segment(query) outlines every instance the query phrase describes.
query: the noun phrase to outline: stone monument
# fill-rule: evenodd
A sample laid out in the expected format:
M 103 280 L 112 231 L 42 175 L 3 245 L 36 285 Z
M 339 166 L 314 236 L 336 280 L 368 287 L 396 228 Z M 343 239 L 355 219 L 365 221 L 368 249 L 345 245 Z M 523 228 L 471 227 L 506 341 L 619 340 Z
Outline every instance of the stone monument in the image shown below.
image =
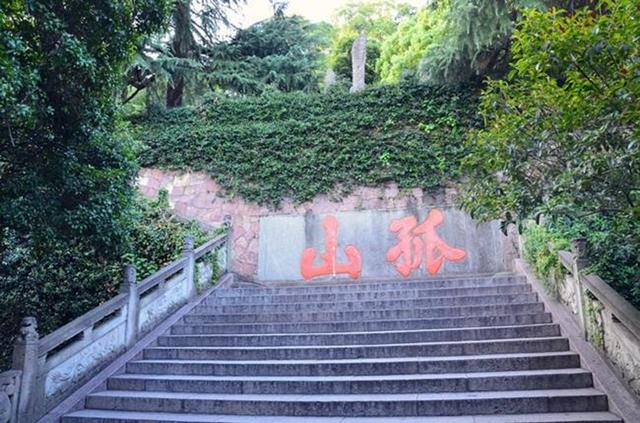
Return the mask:
M 352 92 L 356 92 L 364 89 L 365 85 L 366 50 L 367 36 L 363 33 L 354 41 L 351 49 L 352 65 L 352 86 L 350 90 Z

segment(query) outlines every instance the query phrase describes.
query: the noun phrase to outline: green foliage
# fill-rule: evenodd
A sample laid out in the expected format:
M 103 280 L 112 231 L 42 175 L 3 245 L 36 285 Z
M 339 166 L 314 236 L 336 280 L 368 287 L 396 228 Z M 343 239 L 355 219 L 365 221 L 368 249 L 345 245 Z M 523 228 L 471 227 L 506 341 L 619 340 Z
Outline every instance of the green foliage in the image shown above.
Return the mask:
M 547 12 L 528 10 L 513 37 L 511 72 L 506 80 L 489 82 L 480 107 L 487 127 L 470 135 L 468 145 L 470 153 L 465 160 L 465 167 L 470 176 L 464 205 L 477 217 L 511 220 L 544 214 L 562 222 L 563 230 L 576 233 L 578 227 L 590 240 L 592 261 L 596 270 L 625 296 L 640 304 L 640 285 L 638 255 L 640 251 L 640 142 L 640 101 L 640 21 L 631 18 L 640 6 L 639 0 L 604 0 L 599 5 L 600 13 L 584 9 L 569 16 L 558 9 Z
M 193 98 L 184 98 L 194 90 L 198 91 L 201 86 L 204 63 L 209 59 L 205 51 L 219 41 L 221 30 L 231 28 L 229 13 L 246 1 L 244 0 L 171 0 L 171 26 L 170 31 L 147 38 L 144 43 L 139 43 L 137 59 L 128 70 L 128 83 L 136 89 L 127 96 L 126 102 L 147 88 L 155 95 L 146 94 L 147 100 L 154 99 L 161 88 L 164 92 L 163 97 L 167 107 L 177 107 L 187 103 L 186 99 L 193 103 Z
M 446 0 L 431 3 L 397 27 L 395 32 L 384 40 L 380 59 L 377 64 L 382 80 L 386 82 L 396 82 L 406 76 L 416 75 L 425 83 L 438 85 L 465 82 L 479 82 L 488 75 L 499 75 L 505 71 L 508 55 L 509 40 L 513 27 L 512 19 L 517 15 L 517 10 L 524 7 L 543 6 L 542 1 L 512 0 L 501 1 L 485 0 Z
M 382 44 L 380 51 L 380 56 L 376 64 L 382 81 L 388 83 L 396 83 L 408 77 L 416 76 L 419 65 L 427 49 L 437 41 L 437 36 L 442 33 L 441 27 L 445 24 L 446 8 L 440 7 L 425 7 L 405 21 L 401 22 L 393 34 L 386 38 Z
M 623 214 L 636 219 L 640 216 L 638 205 L 640 181 L 640 146 L 638 142 L 640 114 L 639 44 L 640 21 L 626 18 L 638 7 L 638 0 L 622 0 L 603 3 L 610 12 L 601 16 L 584 10 L 569 17 L 558 11 L 547 12 L 529 11 L 514 36 L 512 72 L 507 80 L 491 82 L 483 97 L 481 109 L 487 124 L 487 129 L 474 133 L 469 142 L 472 153 L 467 161 L 469 171 L 475 176 L 469 190 L 469 204 L 476 213 L 502 217 L 508 210 L 523 215 L 542 212 L 549 214 L 565 214 L 571 209 L 603 214 Z
M 166 112 L 159 112 L 137 122 L 137 137 L 146 147 L 140 158 L 142 165 L 178 169 L 188 169 L 207 172 L 231 194 L 238 194 L 249 200 L 264 204 L 277 205 L 285 196 L 299 202 L 312 199 L 315 195 L 336 190 L 348 191 L 353 185 L 375 185 L 388 181 L 396 181 L 401 188 L 418 187 L 431 189 L 457 177 L 459 160 L 465 153 L 462 144 L 465 130 L 478 124 L 475 112 L 477 95 L 471 88 L 439 89 L 416 85 L 400 85 L 369 89 L 353 95 L 337 90 L 325 94 L 273 93 L 257 98 L 232 99 L 216 96 L 199 108 L 187 108 Z
M 170 212 L 167 191 L 161 191 L 156 199 L 149 201 L 140 199 L 134 212 L 136 217 L 131 232 L 133 248 L 131 252 L 124 255 L 124 261 L 135 265 L 141 279 L 153 273 L 179 256 L 183 247 L 184 237 L 188 235 L 194 236 L 194 244 L 198 246 L 209 240 L 212 236 L 205 231 L 194 221 L 181 221 Z
M 566 250 L 570 248 L 570 242 L 562 234 L 547 227 L 533 224 L 529 226 L 523 233 L 525 238 L 523 256 L 532 267 L 536 274 L 541 277 L 545 286 L 549 291 L 553 291 L 551 284 L 564 275 L 564 269 L 559 259 L 558 254 L 559 250 Z
M 413 10 L 409 5 L 388 0 L 379 0 L 362 3 L 349 3 L 337 12 L 335 30 L 328 59 L 329 65 L 335 71 L 338 76 L 350 81 L 352 72 L 351 50 L 354 40 L 362 33 L 367 33 L 367 61 L 365 71 L 365 82 L 370 85 L 380 79 L 375 65 L 380 55 L 380 45 L 386 37 L 393 34 L 399 22 L 411 14 Z
M 114 291 L 108 283 L 119 270 L 120 256 L 130 250 L 129 233 L 134 178 L 137 170 L 132 143 L 117 124 L 114 94 L 121 88 L 124 69 L 135 49 L 145 36 L 162 28 L 169 3 L 164 0 L 114 0 L 106 2 L 89 2 L 73 0 L 63 2 L 11 0 L 0 4 L 0 175 L 0 306 L 3 344 L 10 343 L 20 318 L 30 314 L 40 317 L 41 332 L 45 333 L 94 306 Z
M 303 18 L 295 16 L 293 17 L 276 17 L 258 23 L 238 32 L 230 41 L 217 44 L 211 50 L 210 55 L 211 59 L 206 68 L 206 77 L 210 86 L 244 94 L 259 94 L 270 87 L 284 91 L 292 91 L 296 90 L 313 91 L 318 89 L 321 72 L 321 51 L 328 40 L 323 39 L 321 29 L 316 29 L 317 24 L 311 24 Z
M 419 69 L 421 79 L 429 83 L 437 84 L 467 81 L 474 77 L 481 79 L 501 62 L 505 63 L 506 51 L 512 28 L 512 18 L 514 1 L 474 0 L 448 0 L 435 7 L 447 8 L 439 25 L 433 25 L 433 42 L 426 48 Z
M 577 219 L 559 218 L 552 222 L 553 227 L 567 239 L 579 237 L 587 239 L 589 266 L 588 271 L 598 274 L 622 295 L 640 309 L 640 260 L 640 221 L 628 219 L 625 215 L 589 215 Z
M 76 317 L 116 295 L 122 280 L 122 270 L 125 264 L 134 264 L 138 271 L 138 280 L 142 279 L 179 257 L 185 235 L 194 235 L 196 247 L 214 236 L 202 229 L 194 222 L 181 222 L 169 213 L 166 193 L 161 193 L 157 199 L 152 201 L 137 197 L 131 213 L 135 218 L 135 224 L 131 229 L 132 249 L 118 257 L 103 258 L 103 252 L 92 250 L 83 239 L 62 240 L 54 239 L 44 245 L 32 238 L 21 236 L 13 230 L 4 228 L 0 236 L 0 304 L 0 369 L 8 365 L 13 341 L 21 318 L 28 315 L 38 317 L 40 335 L 51 332 Z

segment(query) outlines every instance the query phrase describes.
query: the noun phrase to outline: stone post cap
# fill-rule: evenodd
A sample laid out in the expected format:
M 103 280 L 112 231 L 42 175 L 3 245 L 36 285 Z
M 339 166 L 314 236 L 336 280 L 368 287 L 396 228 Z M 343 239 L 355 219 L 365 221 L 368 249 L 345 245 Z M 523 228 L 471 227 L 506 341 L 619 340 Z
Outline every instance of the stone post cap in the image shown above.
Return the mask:
M 183 249 L 183 253 L 186 254 L 190 253 L 194 251 L 194 238 L 192 235 L 188 235 L 184 237 Z
M 30 316 L 28 317 L 24 317 L 21 322 L 20 327 L 20 334 L 19 339 L 25 341 L 36 340 L 40 337 L 37 331 L 38 326 L 37 323 L 37 318 Z
M 137 284 L 136 283 L 136 269 L 134 265 L 130 264 L 129 264 L 125 266 L 123 273 L 123 289 L 129 285 Z

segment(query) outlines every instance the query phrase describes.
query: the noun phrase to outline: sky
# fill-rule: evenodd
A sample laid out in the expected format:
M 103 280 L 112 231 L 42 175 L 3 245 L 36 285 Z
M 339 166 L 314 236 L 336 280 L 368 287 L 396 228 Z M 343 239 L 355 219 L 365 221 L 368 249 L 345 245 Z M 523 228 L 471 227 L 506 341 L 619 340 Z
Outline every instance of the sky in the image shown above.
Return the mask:
M 332 17 L 337 9 L 349 3 L 363 3 L 367 0 L 290 0 L 286 15 L 300 15 L 311 21 L 316 22 L 324 21 L 331 22 Z M 247 0 L 247 4 L 240 9 L 240 15 L 233 21 L 240 27 L 244 28 L 256 22 L 269 18 L 272 14 L 272 9 L 268 0 Z M 404 2 L 419 6 L 424 4 L 426 0 L 404 0 Z

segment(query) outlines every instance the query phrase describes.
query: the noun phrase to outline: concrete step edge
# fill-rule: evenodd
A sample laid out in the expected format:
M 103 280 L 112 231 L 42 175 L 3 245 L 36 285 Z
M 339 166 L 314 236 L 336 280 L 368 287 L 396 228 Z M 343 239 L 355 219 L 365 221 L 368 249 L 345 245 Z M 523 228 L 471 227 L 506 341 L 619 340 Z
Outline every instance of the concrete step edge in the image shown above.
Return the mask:
M 532 341 L 544 341 L 566 339 L 561 336 L 555 336 L 551 337 L 523 338 L 502 338 L 478 340 L 458 341 L 439 341 L 410 343 L 398 344 L 400 343 L 382 344 L 341 345 L 296 346 L 264 346 L 244 347 L 202 346 L 155 346 L 147 349 L 155 349 L 172 350 L 176 349 L 195 350 L 204 350 L 208 349 L 215 350 L 272 350 L 295 349 L 327 349 L 360 348 L 378 348 L 416 346 L 445 345 L 454 345 L 496 343 L 528 342 Z
M 229 305 L 215 304 L 202 304 L 197 306 L 196 310 L 214 310 L 222 308 L 238 308 L 275 310 L 298 307 L 314 308 L 319 308 L 323 310 L 350 310 L 347 305 L 367 303 L 374 303 L 382 307 L 385 307 L 397 303 L 405 302 L 410 303 L 417 303 L 422 302 L 426 304 L 435 303 L 446 300 L 468 301 L 478 299 L 503 299 L 508 304 L 517 299 L 523 297 L 530 298 L 536 301 L 538 297 L 536 293 L 530 292 L 529 293 L 476 295 L 443 297 L 435 297 L 381 300 L 347 301 L 309 302 L 261 304 L 233 304 Z M 491 302 L 487 303 L 480 302 L 473 305 L 491 305 L 496 304 Z M 321 308 L 324 306 L 332 306 L 325 309 Z
M 437 318 L 409 319 L 393 319 L 362 321 L 355 321 L 351 320 L 343 321 L 301 322 L 295 323 L 288 323 L 284 322 L 276 323 L 178 323 L 171 328 L 207 328 L 211 329 L 218 328 L 232 328 L 248 326 L 254 327 L 258 331 L 262 328 L 273 326 L 304 326 L 357 325 L 359 324 L 372 326 L 376 324 L 382 325 L 396 323 L 396 324 L 427 323 L 456 320 L 463 321 L 471 321 L 483 319 L 489 320 L 494 319 L 498 320 L 511 318 L 530 319 L 549 319 L 550 324 L 552 315 L 548 312 L 541 312 L 537 313 L 504 314 L 484 316 L 474 315 L 470 316 Z M 264 331 L 260 334 L 266 334 Z
M 281 365 L 349 364 L 403 363 L 412 362 L 462 361 L 487 360 L 518 358 L 558 357 L 567 356 L 577 357 L 577 354 L 569 349 L 568 351 L 557 351 L 538 353 L 517 353 L 497 354 L 454 356 L 405 357 L 373 358 L 339 359 L 317 360 L 182 360 L 160 359 L 147 359 L 133 360 L 128 363 L 180 364 L 206 364 L 229 365 L 245 365 L 249 364 L 262 365 L 274 364 Z
M 387 312 L 385 313 L 419 312 L 427 310 L 443 313 L 447 311 L 462 311 L 471 308 L 477 309 L 498 308 L 506 308 L 510 309 L 517 308 L 533 308 L 538 307 L 544 311 L 544 304 L 538 301 L 533 302 L 511 303 L 507 302 L 503 303 L 482 304 L 467 306 L 418 307 L 410 308 L 378 309 L 348 310 L 324 310 L 308 312 L 300 311 L 278 312 L 268 312 L 260 313 L 256 312 L 244 313 L 234 313 L 222 315 L 217 315 L 210 313 L 195 311 L 185 316 L 185 318 L 205 316 L 201 318 L 210 316 L 228 318 L 232 320 L 236 320 L 242 318 L 239 316 L 250 316 L 264 319 L 264 315 L 276 315 L 280 316 L 287 321 L 298 321 L 302 315 L 319 314 L 332 314 L 349 313 L 358 314 Z M 456 316 L 460 314 L 454 314 L 446 317 Z
M 207 334 L 185 335 L 177 335 L 169 334 L 161 336 L 161 338 L 196 337 L 240 338 L 238 337 L 250 338 L 282 337 L 297 336 L 338 336 L 343 335 L 347 336 L 360 335 L 374 335 L 397 334 L 447 332 L 485 330 L 520 329 L 527 328 L 545 328 L 550 327 L 559 328 L 559 324 L 551 322 L 551 323 L 516 325 L 492 326 L 485 327 L 481 326 L 454 328 L 416 329 L 372 331 L 358 331 L 336 332 L 311 332 L 289 333 L 250 334 Z
M 317 382 L 355 382 L 370 381 L 375 382 L 421 380 L 440 380 L 464 378 L 472 379 L 538 376 L 573 375 L 591 374 L 588 370 L 579 367 L 575 368 L 547 369 L 502 371 L 491 372 L 418 374 L 358 375 L 340 376 L 223 376 L 199 375 L 124 373 L 113 376 L 109 379 L 134 380 L 190 381 L 243 382 L 294 382 L 298 383 Z
M 444 423 L 442 416 L 432 417 L 363 417 L 346 417 L 259 416 L 218 415 L 177 413 L 156 413 L 87 409 L 73 412 L 63 419 L 63 423 L 89 422 L 94 423 L 136 422 L 145 423 L 157 422 L 172 423 L 312 423 Z M 451 417 L 447 417 L 446 423 L 577 423 L 589 423 L 593 422 L 602 423 L 623 423 L 618 417 L 609 412 L 577 412 L 573 413 L 516 414 L 506 415 L 475 415 Z
M 344 296 L 348 297 L 353 296 L 383 296 L 388 293 L 403 294 L 409 297 L 415 297 L 424 293 L 430 293 L 437 294 L 444 291 L 463 290 L 485 290 L 508 289 L 531 289 L 531 285 L 524 283 L 514 283 L 473 287 L 449 287 L 427 288 L 395 289 L 372 291 L 355 291 L 341 292 L 331 291 L 319 293 L 274 294 L 265 291 L 262 295 L 238 295 L 230 296 L 217 292 L 206 298 L 204 303 L 220 300 L 254 298 L 276 298 L 285 304 L 287 299 L 301 298 L 303 302 L 305 297 Z M 423 295 L 428 298 L 433 295 Z M 454 293 L 450 295 L 458 295 Z

